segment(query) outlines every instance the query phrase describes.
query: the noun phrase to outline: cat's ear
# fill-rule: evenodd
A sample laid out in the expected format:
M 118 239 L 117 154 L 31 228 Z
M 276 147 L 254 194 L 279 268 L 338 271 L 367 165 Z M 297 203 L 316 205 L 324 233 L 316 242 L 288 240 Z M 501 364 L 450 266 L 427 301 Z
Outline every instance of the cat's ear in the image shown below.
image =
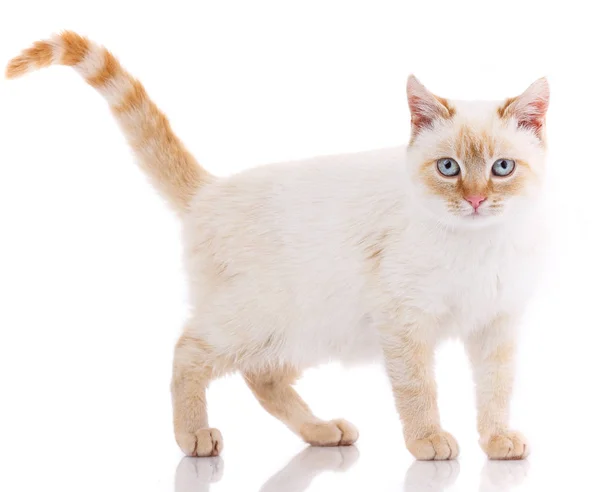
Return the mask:
M 503 106 L 499 108 L 499 113 L 502 118 L 513 118 L 517 121 L 518 127 L 532 130 L 540 139 L 543 135 L 543 129 L 549 102 L 549 85 L 546 78 L 540 78 L 527 88 L 527 90 L 517 97 L 508 99 Z
M 435 95 L 428 90 L 414 75 L 410 75 L 407 82 L 407 94 L 411 117 L 411 123 L 413 138 L 422 130 L 432 126 L 436 119 L 449 119 L 454 115 L 455 111 L 448 101 Z

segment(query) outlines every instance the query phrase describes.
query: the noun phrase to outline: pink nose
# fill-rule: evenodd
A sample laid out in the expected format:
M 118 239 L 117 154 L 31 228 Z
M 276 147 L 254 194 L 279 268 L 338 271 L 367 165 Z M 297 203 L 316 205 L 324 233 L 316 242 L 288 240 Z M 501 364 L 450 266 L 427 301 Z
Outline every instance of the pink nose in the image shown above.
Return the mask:
M 480 205 L 486 200 L 486 197 L 482 195 L 472 195 L 474 196 L 469 196 L 465 197 L 465 200 L 469 202 L 473 207 L 476 211 Z

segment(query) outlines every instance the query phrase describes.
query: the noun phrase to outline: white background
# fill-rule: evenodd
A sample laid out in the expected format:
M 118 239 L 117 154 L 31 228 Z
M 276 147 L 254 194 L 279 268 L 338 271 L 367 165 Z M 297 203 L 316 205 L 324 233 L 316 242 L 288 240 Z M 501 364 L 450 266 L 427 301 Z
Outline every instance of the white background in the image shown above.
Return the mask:
M 415 463 L 404 447 L 387 380 L 378 366 L 346 369 L 333 365 L 307 372 L 298 389 L 320 417 L 348 417 L 362 432 L 356 448 L 309 450 L 285 427 L 262 410 L 237 375 L 214 383 L 209 392 L 210 422 L 224 433 L 225 450 L 221 460 L 184 460 L 172 437 L 169 385 L 172 348 L 186 313 L 177 221 L 138 170 L 102 98 L 67 68 L 55 68 L 0 84 L 0 490 L 174 491 L 297 491 L 550 490 L 591 490 L 595 483 L 600 434 L 598 427 L 598 280 L 600 273 L 598 229 L 599 135 L 597 16 L 585 2 L 482 2 L 181 1 L 159 2 L 126 1 L 6 0 L 0 8 L 0 60 L 3 64 L 33 41 L 68 27 L 107 45 L 143 83 L 195 155 L 212 173 L 224 175 L 261 163 L 404 144 L 410 132 L 404 81 L 412 71 L 433 91 L 445 97 L 501 99 L 518 94 L 539 76 L 548 75 L 552 92 L 549 119 L 549 218 L 553 227 L 551 257 L 545 281 L 523 326 L 518 384 L 513 407 L 514 423 L 531 439 L 533 452 L 527 463 L 487 463 L 477 444 L 471 377 L 461 346 L 451 343 L 440 351 L 438 369 L 443 424 L 458 438 L 463 451 L 458 463 Z

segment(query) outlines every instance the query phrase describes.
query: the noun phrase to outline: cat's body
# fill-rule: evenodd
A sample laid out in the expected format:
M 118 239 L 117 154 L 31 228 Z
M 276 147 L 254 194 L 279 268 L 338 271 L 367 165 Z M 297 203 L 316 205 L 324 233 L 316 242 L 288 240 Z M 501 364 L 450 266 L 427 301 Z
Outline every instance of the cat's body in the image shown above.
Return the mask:
M 305 440 L 314 445 L 349 445 L 359 437 L 355 427 L 343 420 L 322 421 L 315 416 L 291 386 L 304 369 L 333 360 L 349 363 L 383 357 L 392 386 L 408 449 L 419 459 L 452 459 L 459 453 L 455 438 L 441 429 L 433 368 L 434 351 L 441 338 L 462 338 L 474 369 L 481 446 L 492 459 L 521 459 L 529 453 L 526 440 L 508 427 L 515 346 L 514 332 L 535 283 L 540 237 L 539 200 L 545 157 L 545 115 L 548 103 L 548 85 L 542 78 L 519 97 L 500 102 L 451 102 L 431 94 L 412 76 L 407 87 L 413 133 L 409 146 L 260 167 L 224 179 L 210 175 L 186 150 L 140 84 L 127 73 L 107 50 L 68 31 L 47 41 L 39 42 L 9 63 L 7 75 L 13 78 L 35 68 L 56 64 L 70 65 L 105 97 L 144 170 L 182 219 L 186 270 L 189 276 L 191 315 L 176 346 L 172 384 L 175 436 L 184 453 L 194 456 L 216 455 L 222 450 L 222 434 L 208 426 L 206 389 L 211 380 L 229 371 L 240 371 L 262 405 Z
M 333 360 L 348 362 L 371 359 L 381 354 L 377 326 L 400 308 L 429 316 L 435 323 L 419 326 L 420 336 L 434 343 L 444 337 L 463 337 L 489 323 L 501 313 L 522 311 L 534 282 L 540 221 L 533 210 L 505 228 L 454 230 L 442 227 L 413 204 L 405 170 L 406 147 L 400 147 L 360 153 L 322 157 L 296 162 L 267 165 L 209 183 L 192 199 L 190 211 L 184 218 L 185 255 L 191 287 L 191 301 L 194 312 L 188 329 L 224 355 L 240 352 L 242 366 L 250 370 L 277 361 L 302 369 Z

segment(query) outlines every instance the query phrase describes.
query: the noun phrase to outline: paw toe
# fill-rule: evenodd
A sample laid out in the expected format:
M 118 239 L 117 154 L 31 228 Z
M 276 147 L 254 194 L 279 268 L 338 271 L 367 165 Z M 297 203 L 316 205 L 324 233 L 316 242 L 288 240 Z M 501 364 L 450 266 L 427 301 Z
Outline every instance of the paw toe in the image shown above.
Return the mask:
M 307 424 L 302 428 L 300 433 L 305 441 L 314 446 L 348 446 L 353 444 L 358 438 L 358 430 L 350 423 L 342 419 L 339 419 L 328 422 L 324 422 L 315 424 Z
M 177 442 L 181 449 L 187 456 L 196 457 L 202 457 L 217 456 L 221 453 L 223 446 L 223 441 L 221 433 L 216 429 L 207 428 L 198 430 L 194 433 L 177 433 L 176 438 Z
M 482 447 L 490 459 L 501 460 L 517 460 L 526 458 L 529 453 L 529 447 L 524 436 L 517 432 L 508 432 L 491 436 L 487 441 L 483 442 Z
M 411 441 L 407 443 L 407 447 L 416 459 L 421 460 L 450 460 L 456 458 L 459 453 L 458 444 L 452 435 L 446 432 L 440 432 L 424 438 Z
M 342 419 L 337 419 L 332 422 L 340 429 L 342 435 L 339 441 L 339 445 L 345 446 L 349 446 L 353 444 L 358 440 L 359 434 L 357 429 L 354 425 L 347 421 Z

